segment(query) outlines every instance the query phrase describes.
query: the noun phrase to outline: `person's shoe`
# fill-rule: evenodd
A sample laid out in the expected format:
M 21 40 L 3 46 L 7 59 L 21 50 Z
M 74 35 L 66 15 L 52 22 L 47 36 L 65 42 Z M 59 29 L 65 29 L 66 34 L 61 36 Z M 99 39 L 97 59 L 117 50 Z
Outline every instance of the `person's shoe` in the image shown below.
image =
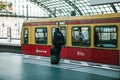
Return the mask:
M 59 62 L 51 62 L 51 64 L 59 64 Z

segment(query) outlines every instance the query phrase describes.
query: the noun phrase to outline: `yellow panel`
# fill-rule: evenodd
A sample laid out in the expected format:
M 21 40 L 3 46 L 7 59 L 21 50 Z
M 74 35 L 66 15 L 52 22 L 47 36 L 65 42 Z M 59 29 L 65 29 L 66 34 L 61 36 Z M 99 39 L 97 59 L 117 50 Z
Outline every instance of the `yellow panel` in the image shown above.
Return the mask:
M 20 43 L 23 44 L 24 43 L 23 40 L 23 28 L 24 30 L 23 26 L 21 32 L 22 30 L 21 35 Z
M 67 28 L 67 31 L 66 36 L 67 34 L 66 39 L 66 43 L 67 41 L 66 46 L 73 46 L 71 45 L 72 41 L 71 43 L 72 38 L 71 35 L 72 37 L 71 32 L 71 27 L 70 24 Z
M 35 44 L 35 27 L 34 26 L 30 26 L 29 29 L 29 44 Z
M 51 45 L 52 39 L 51 34 L 52 36 L 51 31 L 51 30 L 50 26 L 47 26 L 47 30 L 48 34 L 47 33 L 48 37 L 48 44 L 46 45 Z

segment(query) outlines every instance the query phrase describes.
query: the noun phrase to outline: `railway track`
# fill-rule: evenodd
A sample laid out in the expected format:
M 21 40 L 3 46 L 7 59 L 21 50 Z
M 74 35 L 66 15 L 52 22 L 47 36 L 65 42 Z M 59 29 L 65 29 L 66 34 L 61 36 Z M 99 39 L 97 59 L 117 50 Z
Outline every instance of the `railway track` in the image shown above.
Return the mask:
M 14 46 L 4 45 L 0 45 L 0 52 L 7 52 L 18 53 L 22 53 L 20 51 L 21 47 L 19 46 Z

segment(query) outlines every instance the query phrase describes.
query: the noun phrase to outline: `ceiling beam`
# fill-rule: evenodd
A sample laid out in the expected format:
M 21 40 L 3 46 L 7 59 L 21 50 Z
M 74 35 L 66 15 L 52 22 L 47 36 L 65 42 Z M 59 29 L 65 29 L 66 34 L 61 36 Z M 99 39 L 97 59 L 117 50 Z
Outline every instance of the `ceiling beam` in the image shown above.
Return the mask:
M 116 8 L 113 4 L 112 2 L 110 5 L 115 13 L 119 13 L 118 12 Z
M 45 9 L 49 12 L 51 13 L 49 14 L 51 14 L 55 17 L 57 17 L 55 12 L 45 5 L 40 2 L 37 2 L 37 4 Z
M 69 5 L 73 7 L 73 9 L 77 10 L 77 12 L 81 15 L 83 15 L 81 11 L 79 9 L 75 4 L 75 0 L 74 3 L 72 1 L 68 0 L 64 0 L 65 2 L 69 4 Z
M 40 2 L 37 1 L 37 0 L 35 1 L 34 2 L 34 3 L 42 7 L 49 12 L 51 13 L 49 14 L 51 14 L 55 17 L 57 17 L 54 11 L 53 11 L 48 7 Z M 32 2 L 34 1 L 30 0 L 28 1 Z

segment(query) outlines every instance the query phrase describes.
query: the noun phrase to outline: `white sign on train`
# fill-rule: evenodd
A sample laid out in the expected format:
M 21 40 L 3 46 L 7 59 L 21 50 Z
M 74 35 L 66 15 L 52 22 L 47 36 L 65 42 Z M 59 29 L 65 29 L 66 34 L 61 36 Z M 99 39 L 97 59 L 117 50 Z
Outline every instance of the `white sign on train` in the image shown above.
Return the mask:
M 60 21 L 62 22 L 56 22 L 56 25 L 60 24 L 58 25 L 62 24 L 65 24 L 65 21 Z

